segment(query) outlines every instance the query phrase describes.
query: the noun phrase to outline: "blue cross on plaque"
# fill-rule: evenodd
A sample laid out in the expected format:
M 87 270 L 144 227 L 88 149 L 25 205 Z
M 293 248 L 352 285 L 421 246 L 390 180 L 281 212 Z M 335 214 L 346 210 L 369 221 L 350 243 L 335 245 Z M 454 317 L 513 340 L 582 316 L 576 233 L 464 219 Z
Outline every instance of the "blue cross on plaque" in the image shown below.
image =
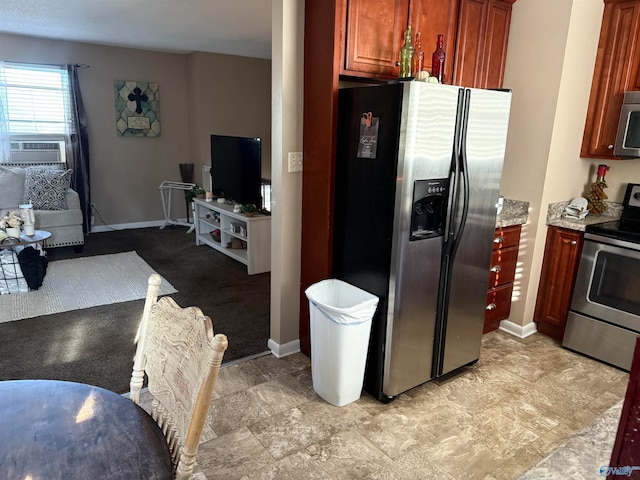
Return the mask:
M 131 101 L 136 101 L 136 108 L 135 112 L 139 115 L 143 112 L 141 104 L 143 102 L 148 102 L 148 96 L 141 91 L 139 87 L 135 87 L 132 94 L 131 92 L 127 98 Z

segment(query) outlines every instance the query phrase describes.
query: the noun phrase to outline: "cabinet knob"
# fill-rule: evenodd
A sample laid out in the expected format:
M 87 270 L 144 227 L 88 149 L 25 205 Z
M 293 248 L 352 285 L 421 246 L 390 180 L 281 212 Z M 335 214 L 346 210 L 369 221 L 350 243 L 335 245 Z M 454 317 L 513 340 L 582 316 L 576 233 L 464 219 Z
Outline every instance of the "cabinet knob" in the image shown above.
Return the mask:
M 577 243 L 577 241 L 575 240 L 573 240 L 569 243 L 572 245 L 576 245 Z
M 606 147 L 610 150 L 612 150 L 614 147 L 615 146 L 611 144 Z
M 491 267 L 490 271 L 495 273 L 499 273 L 501 270 L 501 265 L 496 265 L 492 267 Z
M 503 236 L 499 236 L 499 237 L 494 238 L 493 242 L 497 244 L 502 244 L 504 242 L 504 238 Z
M 494 303 L 490 303 L 492 304 L 487 305 L 486 308 L 487 311 L 491 311 L 496 309 L 497 307 L 498 306 Z

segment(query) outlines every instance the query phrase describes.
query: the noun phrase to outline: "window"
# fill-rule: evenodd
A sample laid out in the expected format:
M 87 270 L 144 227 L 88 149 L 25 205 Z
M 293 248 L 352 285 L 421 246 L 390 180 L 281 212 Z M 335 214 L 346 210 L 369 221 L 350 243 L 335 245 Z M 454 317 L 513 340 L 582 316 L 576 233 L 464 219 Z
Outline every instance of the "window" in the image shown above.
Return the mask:
M 29 164 L 56 163 L 65 161 L 65 138 L 69 130 L 68 122 L 71 117 L 71 101 L 67 69 L 61 66 L 35 65 L 4 63 L 4 83 L 0 86 L 5 88 L 7 104 L 5 110 L 8 122 L 8 128 L 11 141 L 11 163 Z

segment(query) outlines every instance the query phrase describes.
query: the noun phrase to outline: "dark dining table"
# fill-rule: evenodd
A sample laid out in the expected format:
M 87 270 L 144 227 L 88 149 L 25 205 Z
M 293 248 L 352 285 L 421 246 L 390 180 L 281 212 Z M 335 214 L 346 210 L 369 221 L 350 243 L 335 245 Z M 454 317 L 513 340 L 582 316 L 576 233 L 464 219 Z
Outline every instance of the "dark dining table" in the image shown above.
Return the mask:
M 162 431 L 148 413 L 128 399 L 116 393 L 94 386 L 79 383 L 49 380 L 13 380 L 0 382 L 0 478 L 8 480 L 54 480 L 123 479 L 168 480 L 172 478 L 172 468 L 169 450 Z

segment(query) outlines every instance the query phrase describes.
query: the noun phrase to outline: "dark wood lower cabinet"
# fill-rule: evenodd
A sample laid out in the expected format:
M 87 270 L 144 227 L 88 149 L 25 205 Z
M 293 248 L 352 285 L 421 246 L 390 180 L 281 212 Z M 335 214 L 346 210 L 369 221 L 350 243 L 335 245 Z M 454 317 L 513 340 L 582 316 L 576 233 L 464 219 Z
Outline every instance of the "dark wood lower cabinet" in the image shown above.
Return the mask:
M 548 227 L 543 261 L 534 316 L 538 331 L 551 337 L 562 340 L 564 333 L 566 320 L 570 306 L 583 243 L 584 232 L 557 227 Z
M 492 260 L 491 262 L 483 334 L 499 328 L 501 321 L 509 318 L 515 273 L 517 262 L 521 229 L 520 225 L 496 228 L 494 236 Z

